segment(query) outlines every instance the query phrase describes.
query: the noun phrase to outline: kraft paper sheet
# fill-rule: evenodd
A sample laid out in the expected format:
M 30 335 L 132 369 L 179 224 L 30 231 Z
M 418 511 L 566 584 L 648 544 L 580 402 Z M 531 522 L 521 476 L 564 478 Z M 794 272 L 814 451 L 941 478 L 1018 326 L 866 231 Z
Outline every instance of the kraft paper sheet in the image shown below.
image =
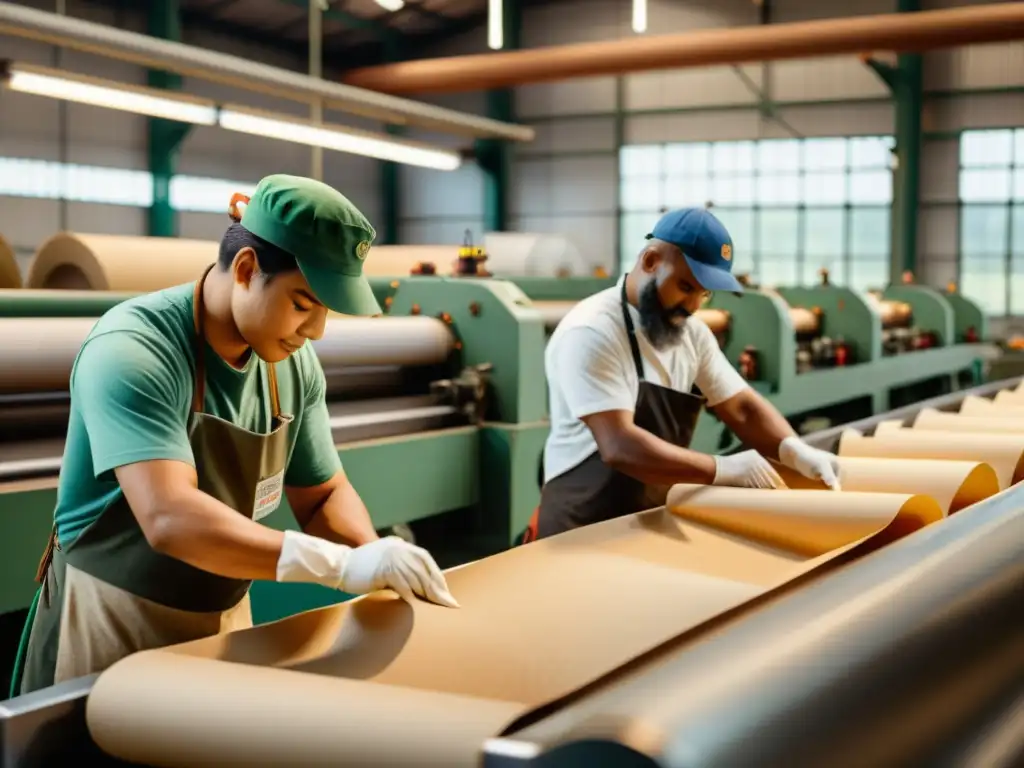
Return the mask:
M 220 243 L 179 238 L 137 237 L 73 233 L 58 233 L 45 242 L 34 255 L 28 270 L 27 287 L 41 289 L 77 289 L 128 292 L 151 292 L 196 280 L 205 268 L 217 260 Z
M 1001 406 L 1024 407 L 1024 392 L 1018 391 L 1005 390 L 996 394 L 993 401 L 996 406 Z
M 840 457 L 892 458 L 967 461 L 981 461 L 992 467 L 998 476 L 1000 491 L 1024 479 L 1024 435 L 945 431 L 893 427 L 876 431 L 873 437 L 867 437 L 855 430 L 845 430 L 840 439 L 838 453 Z
M 923 494 L 739 489 L 675 485 L 666 507 L 601 523 L 510 550 L 447 572 L 450 588 L 463 607 L 455 610 L 418 602 L 410 606 L 387 591 L 246 630 L 127 657 L 101 675 L 88 701 L 87 718 L 92 736 L 105 751 L 128 761 L 193 768 L 230 764 L 253 766 L 476 766 L 481 745 L 534 708 L 574 691 L 643 653 L 852 550 L 863 551 L 944 517 L 944 505 Z M 961 478 L 971 476 L 967 466 L 957 468 Z
M 968 396 L 963 399 L 959 413 L 964 416 L 991 417 L 995 416 L 1019 419 L 1024 419 L 1024 402 L 1019 404 L 1003 402 L 996 403 L 992 400 L 975 396 Z
M 1004 433 L 1024 435 L 1024 413 L 1020 418 L 994 411 L 989 416 L 969 416 L 958 413 L 941 412 L 933 409 L 922 409 L 912 423 L 912 429 L 940 431 L 981 433 Z
M 0 235 L 0 289 L 14 289 L 22 287 L 22 281 L 21 272 L 13 249 L 2 235 Z
M 843 492 L 866 492 L 908 494 L 923 492 L 935 499 L 948 514 L 952 514 L 999 492 L 999 479 L 994 469 L 988 464 L 970 461 L 922 460 L 841 456 L 839 479 Z M 825 490 L 825 483 L 808 479 L 786 467 L 776 463 L 775 467 L 790 489 Z

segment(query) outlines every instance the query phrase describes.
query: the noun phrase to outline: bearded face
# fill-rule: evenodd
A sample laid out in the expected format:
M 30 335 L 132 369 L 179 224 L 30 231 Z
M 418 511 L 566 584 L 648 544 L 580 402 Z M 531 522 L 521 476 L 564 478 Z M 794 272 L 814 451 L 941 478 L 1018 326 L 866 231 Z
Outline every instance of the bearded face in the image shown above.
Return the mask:
M 667 307 L 660 297 L 657 279 L 652 278 L 641 288 L 638 298 L 638 308 L 641 326 L 650 343 L 658 350 L 666 349 L 679 342 L 685 327 L 685 322 L 692 314 L 684 305 L 683 301 Z

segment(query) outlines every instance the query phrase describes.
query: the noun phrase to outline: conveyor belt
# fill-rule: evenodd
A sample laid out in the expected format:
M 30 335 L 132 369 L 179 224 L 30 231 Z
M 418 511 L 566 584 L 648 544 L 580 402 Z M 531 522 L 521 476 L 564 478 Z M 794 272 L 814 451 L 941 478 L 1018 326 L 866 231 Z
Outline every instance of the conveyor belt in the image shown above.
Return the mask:
M 437 397 L 426 395 L 329 404 L 330 424 L 335 442 L 339 444 L 374 438 L 388 437 L 447 427 L 460 422 L 458 409 L 453 406 L 441 404 Z M 64 438 L 21 441 L 16 443 L 0 444 L 0 482 L 10 482 L 56 475 L 60 469 L 64 445 Z

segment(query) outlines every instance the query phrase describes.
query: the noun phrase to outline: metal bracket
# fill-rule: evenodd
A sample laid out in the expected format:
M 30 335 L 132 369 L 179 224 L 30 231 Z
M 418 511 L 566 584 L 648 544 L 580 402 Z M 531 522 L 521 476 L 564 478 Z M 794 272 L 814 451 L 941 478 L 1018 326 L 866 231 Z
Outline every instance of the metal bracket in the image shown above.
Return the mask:
M 438 380 L 430 383 L 431 393 L 441 397 L 446 404 L 453 406 L 468 418 L 471 423 L 478 424 L 484 419 L 490 385 L 490 374 L 493 367 L 489 362 L 478 365 L 467 367 L 456 378 Z

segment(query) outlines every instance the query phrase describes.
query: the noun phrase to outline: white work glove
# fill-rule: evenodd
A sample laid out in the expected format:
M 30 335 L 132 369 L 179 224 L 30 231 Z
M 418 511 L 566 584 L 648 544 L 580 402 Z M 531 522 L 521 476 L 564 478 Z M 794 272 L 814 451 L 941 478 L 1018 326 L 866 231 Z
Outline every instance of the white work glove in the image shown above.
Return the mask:
M 389 588 L 411 603 L 418 597 L 448 607 L 460 607 L 449 591 L 443 573 L 428 552 L 395 536 L 391 536 L 354 548 L 337 544 L 296 531 L 286 531 L 277 568 L 277 582 L 312 582 L 353 594 L 362 594 Z
M 716 473 L 712 485 L 740 487 L 765 488 L 786 488 L 785 483 L 768 460 L 755 450 L 748 450 L 737 454 L 714 457 L 716 465 Z
M 796 436 L 789 436 L 782 441 L 779 448 L 779 457 L 782 464 L 798 472 L 805 477 L 814 480 L 820 480 L 832 490 L 841 490 L 839 478 L 840 468 L 837 456 L 808 445 Z

